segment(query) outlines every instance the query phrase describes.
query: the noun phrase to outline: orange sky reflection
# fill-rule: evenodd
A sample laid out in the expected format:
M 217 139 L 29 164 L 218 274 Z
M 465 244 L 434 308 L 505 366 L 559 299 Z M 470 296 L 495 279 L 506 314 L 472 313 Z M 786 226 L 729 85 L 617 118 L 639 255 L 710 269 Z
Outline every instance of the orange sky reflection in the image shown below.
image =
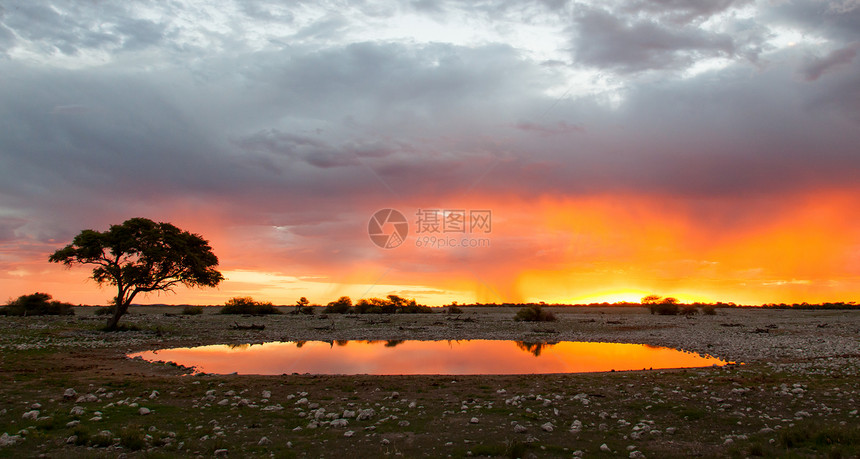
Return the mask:
M 726 364 L 724 360 L 669 348 L 635 344 L 576 342 L 543 343 L 537 344 L 495 340 L 469 340 L 465 341 L 408 341 L 398 342 L 376 341 L 355 341 L 330 343 L 320 341 L 298 342 L 272 342 L 263 344 L 234 346 L 221 345 L 168 349 L 130 354 L 131 358 L 139 356 L 149 361 L 169 361 L 189 367 L 194 366 L 199 372 L 222 374 L 236 373 L 243 374 L 274 375 L 288 373 L 401 375 L 420 374 L 530 374 L 569 373 L 700 367 Z

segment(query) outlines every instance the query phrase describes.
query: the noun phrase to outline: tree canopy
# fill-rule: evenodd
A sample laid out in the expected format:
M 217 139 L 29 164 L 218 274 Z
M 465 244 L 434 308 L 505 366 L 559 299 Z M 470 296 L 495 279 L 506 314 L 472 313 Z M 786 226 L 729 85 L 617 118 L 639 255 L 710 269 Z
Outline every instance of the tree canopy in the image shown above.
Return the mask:
M 111 225 L 107 231 L 84 230 L 73 239 L 72 243 L 52 254 L 48 261 L 64 264 L 69 267 L 79 264 L 95 265 L 91 278 L 101 285 L 117 286 L 117 295 L 113 298 L 114 312 L 106 329 L 115 330 L 121 317 L 138 294 L 156 291 L 171 291 L 177 284 L 189 287 L 214 287 L 223 280 L 222 274 L 215 269 L 219 262 L 208 242 L 199 235 L 184 231 L 169 223 L 155 222 L 145 218 L 132 218 L 118 225 Z

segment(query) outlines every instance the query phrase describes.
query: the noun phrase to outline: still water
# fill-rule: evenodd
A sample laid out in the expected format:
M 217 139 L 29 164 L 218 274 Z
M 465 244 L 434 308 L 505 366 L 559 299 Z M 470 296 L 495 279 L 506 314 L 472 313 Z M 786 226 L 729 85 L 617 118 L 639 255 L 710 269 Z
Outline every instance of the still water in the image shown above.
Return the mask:
M 425 374 L 465 375 L 484 374 L 536 374 L 593 372 L 700 367 L 724 365 L 728 362 L 713 357 L 669 348 L 637 344 L 581 342 L 533 343 L 496 340 L 430 341 L 407 340 L 403 341 L 303 341 L 237 345 L 212 345 L 189 348 L 164 349 L 130 354 L 130 358 L 140 357 L 149 361 L 167 361 L 194 368 L 201 373 L 272 375 L 297 373 L 332 374 L 408 375 Z

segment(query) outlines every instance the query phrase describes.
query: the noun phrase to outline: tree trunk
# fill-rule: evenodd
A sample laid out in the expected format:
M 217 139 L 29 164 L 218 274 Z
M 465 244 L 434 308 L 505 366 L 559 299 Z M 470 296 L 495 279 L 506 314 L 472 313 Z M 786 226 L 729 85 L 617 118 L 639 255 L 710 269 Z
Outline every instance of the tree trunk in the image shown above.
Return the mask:
M 117 329 L 118 323 L 120 319 L 127 311 L 129 304 L 125 303 L 115 302 L 115 310 L 113 316 L 109 320 L 106 327 L 106 331 L 114 331 Z

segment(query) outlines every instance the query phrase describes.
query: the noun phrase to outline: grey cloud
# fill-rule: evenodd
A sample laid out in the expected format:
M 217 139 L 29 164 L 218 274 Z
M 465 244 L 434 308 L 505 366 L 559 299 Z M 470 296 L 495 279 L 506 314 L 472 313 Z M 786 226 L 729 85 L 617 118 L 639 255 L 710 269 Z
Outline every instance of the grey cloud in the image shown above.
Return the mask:
M 710 33 L 694 27 L 668 27 L 650 19 L 631 19 L 622 17 L 604 10 L 582 7 L 575 18 L 575 37 L 572 44 L 575 59 L 579 63 L 594 67 L 611 69 L 621 73 L 632 73 L 648 70 L 673 69 L 678 70 L 685 68 L 700 58 L 721 56 L 726 57 L 733 55 L 736 47 L 731 37 L 723 34 Z
M 784 25 L 801 29 L 803 32 L 821 35 L 829 39 L 844 43 L 854 42 L 860 40 L 860 8 L 852 7 L 846 7 L 850 2 L 819 1 L 803 0 L 787 0 L 778 3 L 765 10 L 762 16 L 762 20 L 775 25 Z
M 847 66 L 856 57 L 858 48 L 860 50 L 860 43 L 855 42 L 848 46 L 834 50 L 822 57 L 809 58 L 800 70 L 806 81 L 814 81 L 821 77 L 823 74 L 835 71 L 839 68 Z
M 750 0 L 699 0 L 695 1 L 681 0 L 632 0 L 623 6 L 623 10 L 634 12 L 644 12 L 662 17 L 672 22 L 684 24 L 692 22 L 701 22 L 716 14 L 734 7 L 750 3 Z

